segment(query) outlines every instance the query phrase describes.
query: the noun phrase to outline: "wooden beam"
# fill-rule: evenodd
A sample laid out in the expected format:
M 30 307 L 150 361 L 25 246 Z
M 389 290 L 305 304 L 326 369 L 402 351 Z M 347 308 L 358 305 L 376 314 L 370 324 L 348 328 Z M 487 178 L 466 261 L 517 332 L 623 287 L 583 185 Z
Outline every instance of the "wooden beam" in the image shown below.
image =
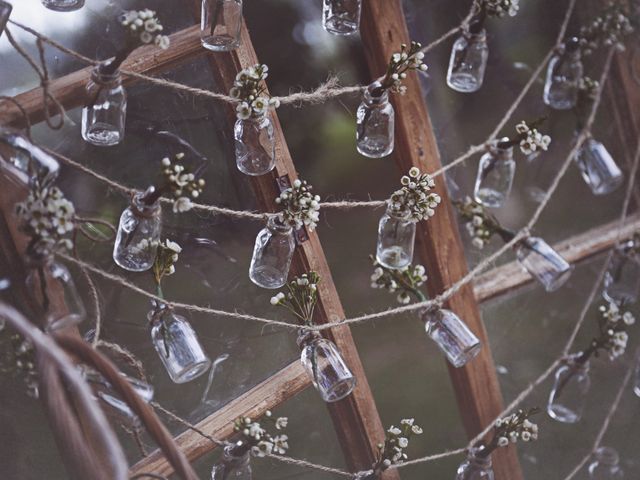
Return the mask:
M 484 344 L 479 356 L 466 366 L 458 369 L 449 366 L 451 379 L 454 387 L 462 420 L 470 439 L 482 431 L 503 409 L 503 401 L 486 331 L 481 318 L 471 285 L 467 285 L 449 300 L 448 307 L 459 315 L 469 326 Z M 430 274 L 429 289 L 432 296 L 439 294 L 466 274 L 468 270 L 456 220 L 443 179 L 439 177 L 436 190 L 442 196 L 442 203 L 434 217 L 418 224 L 417 251 Z M 394 96 L 392 100 L 396 114 L 395 140 L 396 144 L 394 158 L 401 172 L 405 173 L 414 166 L 425 172 L 433 172 L 442 167 L 436 140 L 417 76 L 413 74 L 406 79 L 408 93 L 403 96 Z M 401 0 L 364 1 L 361 33 L 370 70 L 373 78 L 383 75 L 391 55 L 399 50 L 401 43 L 410 43 Z M 494 455 L 494 468 L 497 480 L 522 480 L 522 475 L 515 448 L 502 449 Z

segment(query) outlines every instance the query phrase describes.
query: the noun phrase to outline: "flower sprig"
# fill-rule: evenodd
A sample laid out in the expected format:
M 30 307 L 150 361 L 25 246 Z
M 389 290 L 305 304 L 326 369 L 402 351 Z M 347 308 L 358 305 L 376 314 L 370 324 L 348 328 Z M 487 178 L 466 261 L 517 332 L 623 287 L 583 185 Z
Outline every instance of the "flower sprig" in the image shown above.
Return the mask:
M 501 18 L 508 15 L 512 17 L 518 14 L 519 6 L 519 0 L 477 0 L 476 5 L 481 13 L 489 17 L 494 17 Z
M 516 136 L 503 139 L 496 143 L 498 148 L 507 148 L 518 145 L 521 151 L 525 155 L 531 155 L 548 150 L 551 141 L 551 137 L 538 131 L 537 127 L 547 119 L 544 117 L 529 123 L 522 121 L 515 126 Z
M 299 324 L 309 326 L 313 325 L 313 315 L 318 299 L 318 291 L 317 286 L 320 280 L 319 274 L 312 271 L 295 278 L 286 285 L 288 291 L 279 293 L 272 297 L 270 301 L 271 305 L 283 307 L 293 313 Z
M 427 71 L 427 65 L 423 63 L 424 55 L 421 44 L 417 42 L 411 42 L 410 47 L 402 43 L 400 52 L 393 54 L 388 64 L 387 71 L 380 81 L 380 92 L 374 92 L 377 96 L 381 95 L 383 91 L 389 90 L 402 95 L 406 93 L 406 87 L 401 83 L 407 76 L 407 72 L 414 70 Z
M 263 64 L 257 64 L 239 72 L 229 93 L 231 97 L 240 101 L 236 108 L 237 117 L 242 120 L 262 117 L 267 111 L 269 107 L 278 108 L 281 102 L 276 98 L 272 98 L 268 95 L 264 81 L 268 76 L 268 66 Z
M 239 417 L 234 422 L 234 431 L 240 435 L 240 439 L 235 444 L 233 448 L 234 454 L 241 455 L 249 451 L 255 456 L 260 457 L 273 454 L 285 454 L 289 447 L 288 442 L 288 436 L 284 434 L 273 435 L 263 428 L 262 424 L 269 423 L 273 425 L 276 430 L 280 431 L 286 428 L 288 424 L 288 417 L 280 417 L 274 418 L 271 411 L 267 410 L 262 418 L 255 421 L 248 417 Z
M 616 1 L 610 1 L 601 14 L 580 29 L 580 44 L 583 55 L 588 55 L 602 47 L 615 47 L 621 50 L 624 50 L 624 37 L 632 33 L 634 29 L 627 12 L 622 2 Z
M 291 187 L 284 190 L 275 200 L 276 204 L 280 205 L 284 209 L 279 214 L 279 220 L 296 230 L 305 227 L 310 231 L 314 230 L 319 220 L 320 202 L 320 196 L 312 194 L 312 187 L 307 182 L 296 179 Z
M 165 241 L 159 244 L 156 251 L 156 257 L 153 264 L 152 271 L 157 288 L 159 296 L 163 297 L 161 285 L 164 277 L 175 273 L 175 265 L 178 261 L 179 255 L 182 251 L 180 245 L 175 242 L 165 238 Z
M 201 195 L 205 185 L 205 180 L 201 178 L 196 178 L 195 174 L 188 171 L 185 168 L 180 162 L 184 159 L 184 153 L 179 153 L 175 155 L 173 162 L 169 157 L 162 158 L 163 174 L 166 185 L 165 190 L 169 192 L 174 199 L 173 208 L 173 212 L 184 212 L 190 210 L 193 206 L 190 198 L 196 199 Z
M 600 90 L 600 82 L 587 76 L 580 77 L 578 84 L 578 90 L 576 104 L 573 110 L 577 121 L 577 129 L 581 130 L 592 109 L 593 102 L 595 101 Z
M 608 305 L 601 305 L 598 310 L 599 314 L 598 323 L 598 335 L 593 338 L 588 348 L 583 351 L 577 359 L 578 363 L 584 364 L 593 356 L 597 357 L 603 352 L 607 354 L 608 358 L 612 361 L 623 355 L 625 352 L 628 340 L 628 328 L 635 323 L 635 316 L 629 311 L 622 311 L 620 307 L 615 303 L 609 301 Z
M 394 465 L 400 464 L 408 458 L 404 450 L 408 447 L 410 438 L 414 435 L 422 435 L 423 429 L 415 423 L 414 418 L 400 420 L 400 427 L 392 426 L 387 430 L 384 443 L 377 444 L 378 450 L 376 460 L 372 467 L 372 472 L 365 478 L 370 479 L 377 478 L 384 471 Z
M 514 233 L 501 225 L 494 215 L 489 212 L 486 207 L 467 196 L 462 201 L 458 200 L 452 202 L 458 211 L 460 216 L 465 221 L 465 227 L 471 237 L 473 246 L 479 249 L 481 249 L 490 242 L 491 238 L 496 234 L 500 236 L 505 243 L 513 239 Z
M 391 293 L 397 293 L 397 301 L 401 304 L 406 304 L 410 303 L 412 294 L 419 301 L 426 301 L 425 295 L 421 292 L 420 287 L 428 280 L 425 267 L 421 265 L 409 265 L 401 269 L 390 269 L 378 263 L 374 256 L 370 256 L 375 270 L 371 276 L 371 287 L 375 289 L 384 289 Z
M 538 426 L 529 420 L 534 415 L 540 412 L 540 408 L 533 408 L 528 410 L 518 410 L 517 412 L 496 421 L 494 425 L 492 439 L 487 443 L 482 442 L 475 448 L 478 448 L 477 454 L 481 457 L 488 457 L 495 449 L 506 447 L 510 444 L 516 443 L 520 440 L 524 442 L 536 441 L 538 437 Z
M 435 182 L 429 174 L 421 173 L 418 168 L 414 167 L 409 170 L 409 175 L 404 175 L 401 179 L 402 188 L 394 192 L 391 196 L 389 202 L 389 207 L 394 215 L 402 216 L 403 217 L 408 216 L 411 221 L 416 222 L 430 218 L 435 214 L 435 208 L 441 203 L 441 197 L 435 193 L 430 193 L 430 190 L 435 186 Z

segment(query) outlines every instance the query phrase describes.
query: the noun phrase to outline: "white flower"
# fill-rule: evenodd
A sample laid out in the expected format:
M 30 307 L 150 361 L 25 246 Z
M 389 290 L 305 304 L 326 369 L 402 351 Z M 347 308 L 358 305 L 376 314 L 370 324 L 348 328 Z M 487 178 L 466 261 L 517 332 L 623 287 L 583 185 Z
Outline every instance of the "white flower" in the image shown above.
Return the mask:
M 417 435 L 419 435 L 423 433 L 423 429 L 420 427 L 416 425 L 413 425 L 411 428 L 412 432 Z
M 166 239 L 164 244 L 165 248 L 166 248 L 176 253 L 180 253 L 182 252 L 182 248 L 181 247 L 178 243 L 168 239 Z
M 280 418 L 276 419 L 275 425 L 276 429 L 280 430 L 286 428 L 288 424 L 288 418 L 286 417 L 278 417 Z
M 388 429 L 388 433 L 390 433 L 397 436 L 401 434 L 402 432 L 400 429 L 394 426 L 392 426 Z
M 180 197 L 173 202 L 173 213 L 180 213 L 188 211 L 192 209 L 193 205 L 191 201 L 188 197 Z
M 252 110 L 250 106 L 247 102 L 242 102 L 236 107 L 237 117 L 242 120 L 246 120 L 250 118 L 252 114 Z
M 499 437 L 498 442 L 498 446 L 500 447 L 504 447 L 508 445 L 509 445 L 509 439 L 505 437 Z
M 398 446 L 401 448 L 405 448 L 407 447 L 409 442 L 407 438 L 405 437 L 400 437 L 398 440 Z
M 140 41 L 145 44 L 148 44 L 155 40 L 152 34 L 146 31 L 144 31 L 140 33 Z
M 155 45 L 164 50 L 166 50 L 170 45 L 170 40 L 168 36 L 163 35 L 160 35 L 156 36 L 154 41 Z

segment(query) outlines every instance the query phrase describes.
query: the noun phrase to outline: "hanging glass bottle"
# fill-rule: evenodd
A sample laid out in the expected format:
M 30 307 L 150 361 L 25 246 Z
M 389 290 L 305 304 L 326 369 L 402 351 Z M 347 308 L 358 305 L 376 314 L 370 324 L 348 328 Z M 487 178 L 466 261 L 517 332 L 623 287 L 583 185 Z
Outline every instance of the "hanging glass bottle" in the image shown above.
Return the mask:
M 252 480 L 252 471 L 250 463 L 250 459 L 249 450 L 240 448 L 236 445 L 229 445 L 224 448 L 222 458 L 220 462 L 213 466 L 211 474 L 211 480 Z
M 394 135 L 395 115 L 393 107 L 389 101 L 388 91 L 382 88 L 381 82 L 377 81 L 365 88 L 362 102 L 358 108 L 357 113 L 357 149 L 360 154 L 372 158 L 383 158 L 394 151 Z
M 242 0 L 202 0 L 201 23 L 201 42 L 204 48 L 213 51 L 231 51 L 238 47 L 240 41 L 240 37 L 242 22 Z
M 453 90 L 464 93 L 471 93 L 479 90 L 483 83 L 489 53 L 486 36 L 486 32 L 481 22 L 476 22 L 470 26 L 468 31 L 464 31 L 462 35 L 453 43 L 447 75 L 447 85 Z
M 554 385 L 549 397 L 547 408 L 548 414 L 554 419 L 560 422 L 567 423 L 575 423 L 580 420 L 591 383 L 589 373 L 589 362 L 582 360 L 582 352 L 571 356 L 565 360 L 564 364 L 560 366 L 556 372 Z
M 0 0 L 0 37 L 3 32 L 12 10 L 12 5 L 7 2 Z
M 494 208 L 498 208 L 503 205 L 511 190 L 514 177 L 516 165 L 513 156 L 513 146 L 506 146 L 510 139 L 505 137 L 500 141 L 495 143 L 490 147 L 488 152 L 483 155 L 480 160 L 474 190 L 474 197 L 477 202 L 487 207 Z
M 51 184 L 57 178 L 60 168 L 59 163 L 50 155 L 38 147 L 32 144 L 26 136 L 9 128 L 0 127 L 0 168 L 7 172 L 21 183 L 25 185 L 29 185 L 32 179 L 37 178 L 41 187 L 45 187 Z
M 481 449 L 477 448 L 470 448 L 466 459 L 459 467 L 456 474 L 456 480 L 494 480 L 494 473 L 492 467 L 492 463 L 490 455 L 484 456 L 480 455 Z
M 605 195 L 614 191 L 624 182 L 624 176 L 622 172 L 603 144 L 590 137 L 583 144 L 575 157 L 575 160 L 582 174 L 584 180 L 595 195 Z
M 449 310 L 437 308 L 423 310 L 421 313 L 421 319 L 425 324 L 426 332 L 446 356 L 449 362 L 457 368 L 461 367 L 477 356 L 481 349 L 481 344 L 479 340 L 462 320 L 453 312 Z
M 188 382 L 202 375 L 209 369 L 211 362 L 200 343 L 194 330 L 185 318 L 164 307 L 159 307 L 151 311 L 148 316 L 150 322 L 152 342 L 172 381 L 179 384 Z
M 622 480 L 624 477 L 624 472 L 619 464 L 619 456 L 615 449 L 608 447 L 599 447 L 593 455 L 593 460 L 588 467 L 589 477 L 592 480 Z
M 640 247 L 637 243 L 637 240 L 630 240 L 620 245 L 614 250 L 612 258 L 604 279 L 604 288 L 603 295 L 606 300 L 618 304 L 632 304 L 636 302 L 640 293 L 640 256 L 637 251 Z
M 298 346 L 302 349 L 301 358 L 302 365 L 312 380 L 314 386 L 318 391 L 325 402 L 335 402 L 344 398 L 352 392 L 356 384 L 356 380 L 341 356 L 336 346 L 330 341 L 322 337 L 319 333 L 301 330 L 297 340 Z
M 388 268 L 395 269 L 400 269 L 405 267 L 411 263 L 413 259 L 416 228 L 415 222 L 410 219 L 410 211 L 403 214 L 396 213 L 389 204 L 386 212 L 379 222 L 376 255 L 377 262 Z
M 337 35 L 350 35 L 358 32 L 359 28 L 362 4 L 362 0 L 323 0 L 323 27 L 327 32 Z
M 41 0 L 42 4 L 47 8 L 56 11 L 64 12 L 68 12 L 78 10 L 84 6 L 86 0 Z
M 248 175 L 255 176 L 263 175 L 270 172 L 275 166 L 275 138 L 273 125 L 268 115 L 264 114 L 253 117 L 246 119 L 237 119 L 235 123 L 234 133 L 235 141 L 235 150 L 237 166 L 240 171 Z
M 257 234 L 249 272 L 249 276 L 252 282 L 263 288 L 275 289 L 281 287 L 286 283 L 294 251 L 296 246 L 293 228 L 287 224 L 283 223 L 277 215 L 269 216 L 266 227 Z
M 102 64 L 93 69 L 91 79 L 86 88 L 87 105 L 82 109 L 82 123 L 81 128 L 82 138 L 90 144 L 98 146 L 112 146 L 121 143 L 124 137 L 127 101 L 126 92 L 122 85 L 119 70 L 112 73 L 106 73 L 106 69 Z
M 546 243 L 543 239 L 536 237 L 527 237 L 518 243 L 516 249 L 517 259 L 525 270 L 533 277 L 542 284 L 546 291 L 550 292 L 558 289 L 567 281 L 571 274 L 572 266 L 559 254 Z
M 161 207 L 158 201 L 148 205 L 145 200 L 153 190 L 149 189 L 144 194 L 139 193 L 134 196 L 129 207 L 124 210 L 121 216 L 114 246 L 113 259 L 120 267 L 130 271 L 144 271 L 150 269 L 153 265 L 160 240 L 161 228 Z
M 578 94 L 579 82 L 583 75 L 583 68 L 578 39 L 574 37 L 567 42 L 562 52 L 557 54 L 552 57 L 548 65 L 543 97 L 545 103 L 553 109 L 562 110 L 570 109 L 576 106 Z

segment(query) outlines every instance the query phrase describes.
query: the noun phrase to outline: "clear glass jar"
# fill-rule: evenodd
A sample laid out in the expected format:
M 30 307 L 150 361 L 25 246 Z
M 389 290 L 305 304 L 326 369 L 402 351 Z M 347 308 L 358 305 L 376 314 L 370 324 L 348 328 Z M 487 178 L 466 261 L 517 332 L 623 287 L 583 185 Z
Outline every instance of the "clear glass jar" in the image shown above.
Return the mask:
M 240 37 L 242 24 L 242 0 L 202 0 L 201 23 L 201 42 L 203 47 L 212 51 L 231 51 L 238 47 L 240 41 Z
M 494 473 L 492 467 L 492 463 L 490 455 L 486 456 L 481 456 L 480 453 L 481 450 L 477 448 L 470 448 L 466 459 L 458 468 L 456 475 L 456 480 L 494 480 Z
M 519 262 L 524 269 L 534 278 L 543 285 L 546 291 L 550 292 L 559 289 L 569 278 L 573 267 L 559 254 L 542 239 L 537 237 L 527 237 L 518 243 L 516 249 L 516 255 Z
M 161 307 L 160 310 L 156 308 L 150 312 L 148 316 L 151 328 L 151 334 L 153 345 L 170 377 L 173 382 L 180 384 L 188 382 L 202 375 L 209 369 L 211 362 L 198 339 L 196 333 L 186 319 L 170 310 Z
M 58 161 L 37 146 L 33 145 L 25 135 L 9 128 L 0 127 L 0 168 L 5 171 L 25 185 L 30 185 L 32 178 L 38 178 L 41 186 L 45 187 L 51 184 L 57 178 L 60 168 Z
M 376 261 L 387 268 L 396 269 L 400 269 L 409 265 L 413 260 L 416 229 L 416 223 L 410 219 L 410 214 L 402 215 L 396 214 L 389 205 L 386 212 L 382 217 L 379 222 L 376 255 Z
M 612 192 L 618 188 L 624 181 L 624 176 L 622 172 L 603 144 L 591 138 L 587 138 L 574 158 L 582 174 L 584 180 L 595 195 L 604 195 Z
M 395 114 L 394 109 L 389 100 L 388 91 L 381 89 L 381 83 L 378 81 L 373 83 L 365 89 L 362 101 L 357 110 L 357 149 L 360 154 L 370 158 L 383 158 L 394 151 L 394 136 Z
M 296 246 L 293 228 L 281 221 L 277 215 L 269 216 L 267 226 L 257 234 L 249 272 L 249 277 L 253 283 L 263 288 L 274 289 L 282 287 L 286 283 L 294 251 Z
M 547 411 L 550 417 L 562 423 L 577 423 L 581 417 L 591 383 L 589 373 L 589 362 L 580 360 L 582 353 L 578 353 L 570 356 L 556 371 L 554 384 L 548 400 Z
M 583 75 L 583 66 L 580 52 L 578 39 L 572 38 L 566 45 L 563 52 L 557 54 L 552 57 L 547 68 L 546 78 L 543 97 L 545 104 L 554 109 L 561 110 L 566 110 L 575 107 L 578 95 L 579 82 Z
M 425 324 L 425 328 L 427 333 L 445 355 L 451 364 L 458 368 L 463 366 L 477 356 L 481 349 L 481 343 L 479 340 L 462 320 L 453 312 L 445 309 L 434 308 L 423 310 L 420 314 L 421 319 Z
M 243 173 L 252 176 L 258 176 L 266 174 L 275 168 L 275 138 L 273 125 L 270 119 L 266 114 L 255 118 L 243 119 L 236 119 L 234 130 L 236 160 L 238 169 Z
M 82 121 L 81 130 L 82 138 L 87 142 L 96 146 L 111 146 L 119 144 L 124 139 L 127 101 L 126 92 L 122 85 L 120 73 L 106 74 L 101 71 L 104 66 L 100 65 L 93 69 L 90 80 L 86 88 L 86 96 L 87 102 L 82 111 Z
M 607 301 L 619 304 L 632 304 L 636 302 L 640 293 L 640 255 L 636 252 L 639 247 L 633 239 L 620 245 L 615 249 L 609 266 L 604 278 L 604 285 L 603 296 Z
M 482 86 L 486 69 L 489 52 L 486 37 L 486 31 L 482 29 L 476 33 L 466 32 L 455 41 L 452 48 L 447 75 L 447 85 L 453 90 L 464 93 L 471 93 L 479 90 Z
M 601 446 L 593 453 L 593 461 L 588 465 L 589 478 L 592 480 L 620 480 L 624 479 L 624 472 L 619 464 L 619 456 L 616 450 L 610 447 Z
M 477 202 L 489 208 L 498 208 L 503 205 L 511 190 L 515 173 L 516 165 L 513 156 L 513 146 L 503 147 L 500 145 L 510 140 L 504 137 L 500 142 L 497 142 L 481 157 L 477 173 L 474 190 L 474 197 Z
M 43 315 L 45 330 L 50 331 L 62 329 L 78 324 L 86 318 L 86 310 L 69 270 L 62 264 L 55 261 L 52 256 L 38 255 L 28 257 L 26 261 L 28 270 L 25 282 L 28 290 L 32 293 Z
M 47 8 L 55 11 L 66 12 L 78 10 L 84 6 L 86 0 L 41 0 L 42 4 Z
M 224 449 L 221 461 L 213 466 L 211 474 L 211 480 L 252 480 L 252 472 L 249 451 L 238 451 L 237 445 L 227 445 Z
M 362 0 L 323 0 L 323 27 L 327 32 L 337 35 L 350 35 L 358 32 L 360 21 L 362 4 Z
M 12 5 L 7 2 L 0 0 L 0 37 L 3 32 L 12 10 Z
M 316 332 L 300 331 L 297 341 L 298 345 L 302 350 L 301 363 L 311 378 L 314 386 L 318 391 L 325 402 L 336 402 L 348 396 L 356 386 L 356 379 L 347 366 L 334 343 L 324 338 Z
M 124 210 L 120 219 L 113 252 L 113 259 L 121 268 L 131 271 L 145 271 L 152 267 L 156 257 L 157 248 L 160 242 L 161 228 L 161 207 L 158 201 L 150 205 L 146 205 L 143 200 L 150 190 L 145 193 L 139 193 L 134 196 L 129 207 Z

